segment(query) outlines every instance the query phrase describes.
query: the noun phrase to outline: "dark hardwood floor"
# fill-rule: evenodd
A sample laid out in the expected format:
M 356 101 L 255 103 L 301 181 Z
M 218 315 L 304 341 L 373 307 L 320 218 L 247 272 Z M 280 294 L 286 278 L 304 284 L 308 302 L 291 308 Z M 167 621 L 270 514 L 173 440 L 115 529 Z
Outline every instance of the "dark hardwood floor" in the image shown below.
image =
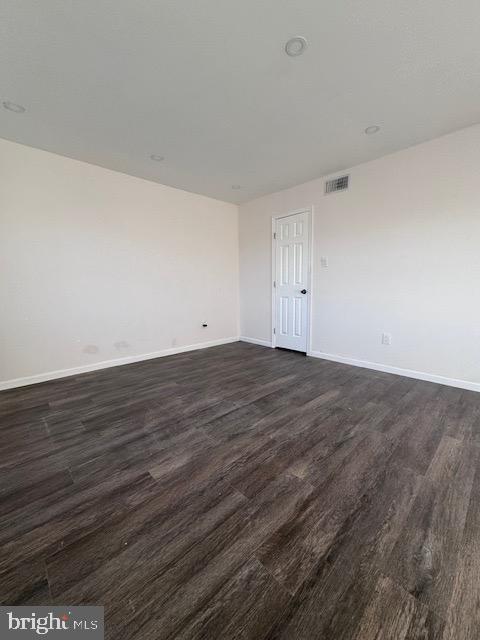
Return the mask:
M 0 393 L 1 440 L 0 587 L 2 604 L 104 604 L 107 639 L 123 639 L 362 640 L 477 640 L 480 636 L 480 394 L 342 365 L 239 342 Z

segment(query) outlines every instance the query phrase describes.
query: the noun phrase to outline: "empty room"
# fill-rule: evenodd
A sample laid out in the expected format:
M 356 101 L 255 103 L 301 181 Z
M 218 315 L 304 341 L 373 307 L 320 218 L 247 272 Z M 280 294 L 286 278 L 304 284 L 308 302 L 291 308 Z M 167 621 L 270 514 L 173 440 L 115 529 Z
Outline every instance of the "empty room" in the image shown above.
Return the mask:
M 480 7 L 474 0 L 383 1 L 173 0 L 0 0 L 0 638 L 71 637 L 117 640 L 476 640 L 480 639 Z

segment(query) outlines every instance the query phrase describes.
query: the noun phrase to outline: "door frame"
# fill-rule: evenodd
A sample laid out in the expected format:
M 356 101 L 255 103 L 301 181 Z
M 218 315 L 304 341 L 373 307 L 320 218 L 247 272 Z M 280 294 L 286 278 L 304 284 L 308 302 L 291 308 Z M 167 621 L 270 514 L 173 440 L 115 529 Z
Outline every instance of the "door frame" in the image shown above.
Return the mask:
M 311 206 L 290 211 L 287 213 L 273 215 L 271 221 L 272 262 L 271 269 L 271 347 L 276 349 L 276 336 L 275 332 L 276 316 L 276 289 L 275 285 L 276 271 L 276 240 L 275 236 L 276 228 L 276 224 L 279 219 L 302 213 L 307 214 L 307 226 L 309 230 L 309 254 L 307 280 L 307 284 L 309 295 L 307 299 L 307 319 L 306 354 L 308 357 L 311 353 L 312 331 L 313 288 L 312 290 L 313 280 L 313 228 L 314 208 L 312 204 Z

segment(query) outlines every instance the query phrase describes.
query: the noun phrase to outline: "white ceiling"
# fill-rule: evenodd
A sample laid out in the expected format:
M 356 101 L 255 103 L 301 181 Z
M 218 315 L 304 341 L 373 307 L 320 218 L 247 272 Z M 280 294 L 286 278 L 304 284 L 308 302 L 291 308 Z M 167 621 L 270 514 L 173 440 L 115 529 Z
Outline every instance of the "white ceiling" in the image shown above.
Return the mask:
M 0 98 L 24 105 L 27 112 L 19 115 L 0 108 L 0 136 L 137 176 L 232 202 L 239 202 L 357 164 L 480 121 L 480 5 L 477 0 L 158 0 L 2 0 L 0 4 Z M 310 43 L 304 55 L 292 59 L 284 53 L 285 42 L 292 36 L 303 35 Z M 379 134 L 366 137 L 364 127 L 375 124 L 382 126 Z M 166 156 L 162 163 L 151 161 L 150 154 Z M 243 187 L 232 191 L 233 183 Z

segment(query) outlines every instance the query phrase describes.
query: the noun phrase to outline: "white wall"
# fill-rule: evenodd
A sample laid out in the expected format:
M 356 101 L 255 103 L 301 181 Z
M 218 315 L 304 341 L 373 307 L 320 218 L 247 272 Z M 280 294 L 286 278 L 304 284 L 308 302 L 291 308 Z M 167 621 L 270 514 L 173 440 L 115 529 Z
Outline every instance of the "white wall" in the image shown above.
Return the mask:
M 314 205 L 314 263 L 312 351 L 450 378 L 461 381 L 480 383 L 480 126 L 476 126 L 350 169 L 351 186 L 348 192 L 324 196 L 324 178 L 260 198 L 240 207 L 240 279 L 241 335 L 266 342 L 271 340 L 271 216 Z M 391 332 L 393 339 L 391 347 L 381 345 L 381 332 Z M 329 269 L 320 268 L 320 256 L 328 256 Z
M 76 367 L 90 367 L 96 363 L 238 336 L 238 209 L 234 205 L 167 187 L 0 139 L 0 382 Z M 200 326 L 204 319 L 210 325 L 205 329 Z

